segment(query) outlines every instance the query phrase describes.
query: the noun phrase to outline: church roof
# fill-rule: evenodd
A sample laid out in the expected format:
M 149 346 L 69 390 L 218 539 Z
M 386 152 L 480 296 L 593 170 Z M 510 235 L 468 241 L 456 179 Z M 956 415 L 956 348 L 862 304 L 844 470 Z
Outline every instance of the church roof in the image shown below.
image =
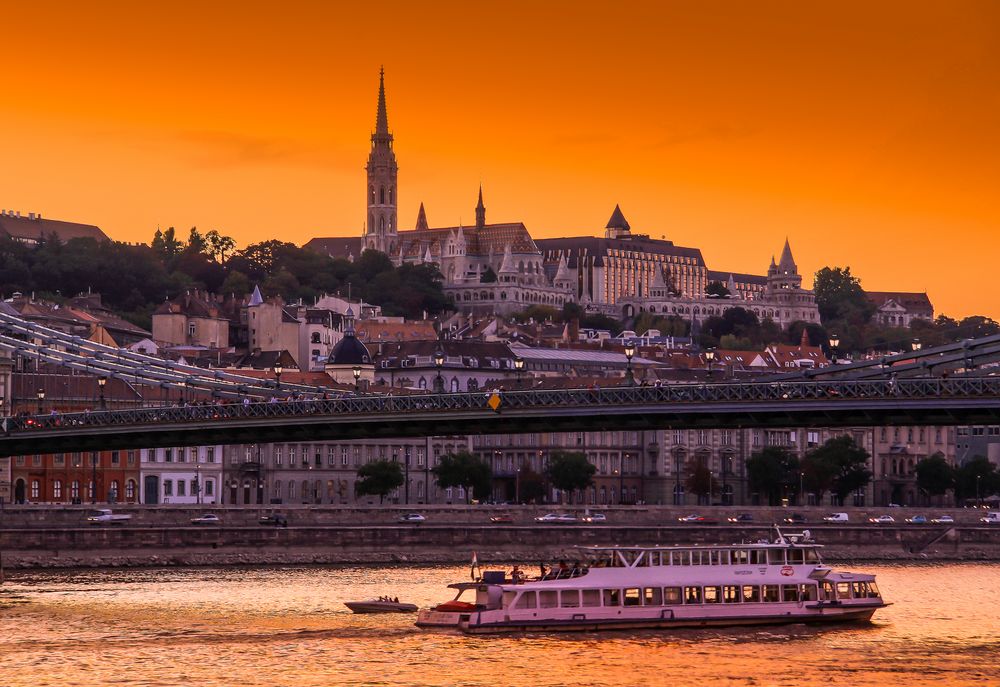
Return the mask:
M 349 330 L 344 337 L 335 347 L 329 358 L 328 363 L 334 365 L 366 365 L 371 364 L 371 358 L 367 347 Z
M 364 250 L 363 237 L 318 237 L 311 239 L 303 245 L 303 248 L 334 258 L 358 258 Z
M 617 203 L 614 211 L 605 228 L 619 228 L 627 230 L 630 230 L 630 225 L 624 217 L 619 205 Z
M 422 258 L 428 249 L 436 256 L 445 253 L 442 249 L 450 234 L 455 241 L 460 235 L 465 241 L 467 255 L 477 255 L 500 254 L 508 244 L 514 253 L 537 253 L 538 249 L 523 223 L 506 223 L 502 224 L 487 224 L 481 227 L 463 226 L 425 229 L 399 232 L 398 237 L 405 260 L 414 260 Z

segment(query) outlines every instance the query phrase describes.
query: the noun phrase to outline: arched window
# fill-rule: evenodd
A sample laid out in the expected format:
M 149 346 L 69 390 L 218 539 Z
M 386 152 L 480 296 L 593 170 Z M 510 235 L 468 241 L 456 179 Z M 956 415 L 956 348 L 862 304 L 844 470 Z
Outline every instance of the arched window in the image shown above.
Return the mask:
M 391 206 L 394 202 L 394 190 L 392 186 L 390 186 L 389 188 L 388 195 L 389 203 Z
M 108 493 L 109 499 L 112 494 L 116 497 L 120 494 L 119 482 L 117 480 L 113 480 L 110 484 Z
M 418 382 L 418 388 L 422 390 L 426 390 L 427 388 L 427 380 L 423 377 L 421 377 Z
M 136 482 L 130 478 L 126 483 L 125 490 L 125 498 L 128 500 L 134 500 L 136 493 Z
M 78 499 L 80 496 L 80 480 L 74 480 L 71 484 L 70 491 L 70 495 L 72 499 Z
M 369 203 L 370 205 L 374 205 L 376 201 L 376 198 L 374 186 L 370 186 L 369 191 Z
M 454 393 L 459 391 L 459 381 L 457 377 L 453 377 L 450 384 L 450 390 Z
M 61 499 L 62 495 L 62 484 L 61 480 L 56 479 L 53 483 L 53 499 Z
M 273 492 L 276 498 L 281 498 L 281 480 L 275 480 L 273 488 Z
M 318 332 L 313 332 L 311 336 L 311 343 L 316 344 L 322 343 L 321 342 L 320 337 L 320 333 Z
M 471 392 L 478 390 L 478 382 L 475 378 L 470 378 L 467 382 L 467 390 Z
M 384 205 L 386 201 L 386 190 L 384 186 L 382 186 L 381 188 L 380 186 L 379 203 L 383 205 Z
M 288 497 L 290 500 L 295 498 L 295 481 L 289 481 L 288 486 Z
M 30 487 L 30 497 L 33 499 L 38 499 L 40 495 L 40 484 L 39 480 L 32 480 Z

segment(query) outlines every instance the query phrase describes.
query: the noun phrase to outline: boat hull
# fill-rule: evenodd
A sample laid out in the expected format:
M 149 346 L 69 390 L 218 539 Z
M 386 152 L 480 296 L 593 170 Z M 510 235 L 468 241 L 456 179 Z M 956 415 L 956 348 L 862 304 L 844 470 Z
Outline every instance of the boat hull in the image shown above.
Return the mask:
M 460 622 L 457 627 L 467 634 L 493 634 L 527 632 L 586 632 L 612 630 L 662 630 L 721 627 L 803 624 L 825 624 L 863 622 L 870 621 L 875 611 L 883 606 L 867 606 L 855 608 L 824 609 L 808 613 L 752 616 L 704 617 L 603 618 L 547 619 L 530 620 L 522 619 L 491 623 L 477 622 L 476 618 Z
M 469 621 L 471 616 L 471 611 L 459 612 L 443 612 L 430 609 L 425 609 L 419 611 L 415 626 L 423 628 L 458 628 L 460 623 Z
M 357 614 L 392 613 L 412 613 L 417 611 L 417 606 L 413 604 L 378 602 L 345 602 L 345 605 L 353 612 Z

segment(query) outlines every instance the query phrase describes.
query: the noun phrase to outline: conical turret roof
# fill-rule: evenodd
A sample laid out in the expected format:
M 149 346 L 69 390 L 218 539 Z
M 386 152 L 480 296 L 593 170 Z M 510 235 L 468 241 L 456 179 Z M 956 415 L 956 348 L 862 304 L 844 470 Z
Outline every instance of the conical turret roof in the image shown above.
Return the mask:
M 429 229 L 425 211 L 424 204 L 421 202 L 418 213 L 418 216 L 415 228 L 417 230 L 425 230 Z
M 510 243 L 505 245 L 504 255 L 499 272 L 501 274 L 516 274 L 517 270 L 512 255 Z
M 792 255 L 792 254 L 787 236 L 778 265 L 779 269 L 784 272 L 794 273 L 798 271 Z
M 612 228 L 630 230 L 630 225 L 624 217 L 619 205 L 617 204 L 610 219 L 605 228 Z

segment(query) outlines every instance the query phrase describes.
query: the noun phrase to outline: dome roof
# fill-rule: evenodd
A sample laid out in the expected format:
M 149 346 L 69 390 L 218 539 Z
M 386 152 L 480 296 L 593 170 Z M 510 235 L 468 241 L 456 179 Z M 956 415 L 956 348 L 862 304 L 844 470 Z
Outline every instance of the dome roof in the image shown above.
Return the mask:
M 373 364 L 368 350 L 364 344 L 355 337 L 353 330 L 349 330 L 344 337 L 335 347 L 328 360 L 328 364 L 335 365 L 368 365 Z

